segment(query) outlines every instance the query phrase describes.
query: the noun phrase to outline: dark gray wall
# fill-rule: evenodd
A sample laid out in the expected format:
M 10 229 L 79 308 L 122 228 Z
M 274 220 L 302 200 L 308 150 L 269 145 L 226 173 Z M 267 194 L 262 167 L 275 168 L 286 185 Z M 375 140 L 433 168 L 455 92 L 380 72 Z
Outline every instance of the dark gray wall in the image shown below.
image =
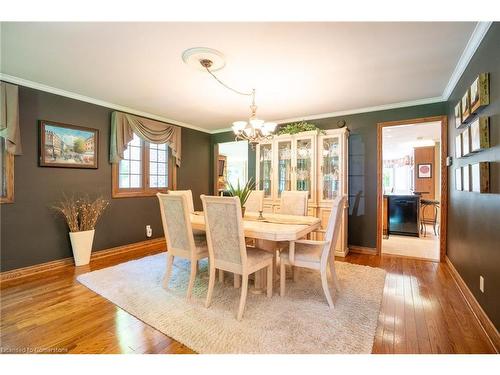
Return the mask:
M 15 157 L 15 203 L 0 205 L 1 233 L 1 248 L 0 259 L 2 271 L 18 268 L 72 256 L 67 227 L 63 219 L 55 214 L 49 207 L 62 198 L 63 193 L 69 194 L 78 193 L 101 194 L 110 201 L 110 205 L 97 225 L 93 249 L 98 250 L 135 242 L 145 240 L 145 225 L 150 224 L 153 230 L 153 237 L 159 237 L 163 235 L 160 216 L 156 197 L 111 199 L 111 166 L 108 161 L 109 147 L 109 134 L 111 109 L 20 86 L 19 95 L 21 133 L 24 155 Z M 40 119 L 49 120 L 99 129 L 99 168 L 95 170 L 60 168 L 43 168 L 38 166 L 38 123 Z M 182 164 L 178 173 L 178 189 L 191 188 L 195 199 L 195 205 L 200 208 L 199 194 L 208 193 L 210 188 L 209 160 L 210 146 L 210 135 L 183 127 L 182 132 Z
M 376 244 L 377 184 L 377 123 L 389 121 L 441 115 L 446 114 L 447 109 L 446 102 L 438 103 L 351 115 L 309 121 L 324 129 L 337 128 L 337 121 L 345 120 L 350 131 L 349 144 L 349 210 L 348 241 L 350 245 L 354 245 L 374 248 Z M 235 139 L 231 132 L 212 135 L 212 143 L 224 142 Z M 249 152 L 249 170 L 255 177 L 255 152 Z
M 449 170 L 448 248 L 447 252 L 448 256 L 476 298 L 497 328 L 500 329 L 500 301 L 498 295 L 500 288 L 500 274 L 499 270 L 500 260 L 500 23 L 494 23 L 488 32 L 449 98 L 448 108 L 449 120 L 449 151 L 454 150 L 455 138 L 458 132 L 454 125 L 454 107 L 480 72 L 490 72 L 490 105 L 484 108 L 479 115 L 489 116 L 491 148 L 466 158 L 454 159 L 453 165 Z M 490 161 L 490 178 L 492 194 L 482 194 L 455 190 L 454 169 L 462 165 L 475 163 L 480 161 Z M 479 275 L 485 277 L 485 293 L 479 291 Z

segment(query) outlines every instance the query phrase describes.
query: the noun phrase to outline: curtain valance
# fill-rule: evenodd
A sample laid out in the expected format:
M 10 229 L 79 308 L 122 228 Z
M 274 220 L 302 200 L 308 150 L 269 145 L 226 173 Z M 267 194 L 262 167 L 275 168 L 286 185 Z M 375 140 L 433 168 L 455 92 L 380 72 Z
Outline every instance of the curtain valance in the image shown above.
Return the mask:
M 4 82 L 0 82 L 0 136 L 6 139 L 6 149 L 10 154 L 17 155 L 21 155 L 22 153 L 21 140 L 19 122 L 19 120 L 18 86 Z
M 123 159 L 125 151 L 129 142 L 133 139 L 133 134 L 148 142 L 155 144 L 162 144 L 166 143 L 171 149 L 172 153 L 176 160 L 176 165 L 180 167 L 181 155 L 181 129 L 180 127 L 141 117 L 120 112 L 113 112 L 111 122 L 110 159 L 110 163 L 116 163 Z

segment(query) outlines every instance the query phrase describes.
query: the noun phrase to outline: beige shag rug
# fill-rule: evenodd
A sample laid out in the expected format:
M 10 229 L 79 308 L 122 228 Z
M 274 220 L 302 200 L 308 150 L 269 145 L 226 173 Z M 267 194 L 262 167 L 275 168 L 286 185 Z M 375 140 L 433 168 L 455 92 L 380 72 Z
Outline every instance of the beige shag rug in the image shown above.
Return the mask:
M 166 252 L 78 276 L 78 281 L 128 312 L 172 338 L 201 353 L 371 353 L 384 288 L 385 270 L 341 262 L 335 262 L 342 290 L 334 298 L 335 310 L 329 309 L 323 293 L 318 272 L 300 269 L 297 282 L 287 281 L 286 297 L 279 297 L 279 289 L 275 288 L 273 297 L 269 300 L 265 295 L 249 293 L 243 319 L 240 323 L 235 318 L 241 290 L 232 288 L 232 278 L 227 276 L 224 285 L 217 281 L 211 307 L 207 310 L 204 305 L 208 281 L 207 262 L 202 262 L 190 302 L 186 301 L 185 296 L 189 273 L 189 263 L 181 259 L 175 261 L 169 290 L 164 290 L 161 285 L 166 263 Z

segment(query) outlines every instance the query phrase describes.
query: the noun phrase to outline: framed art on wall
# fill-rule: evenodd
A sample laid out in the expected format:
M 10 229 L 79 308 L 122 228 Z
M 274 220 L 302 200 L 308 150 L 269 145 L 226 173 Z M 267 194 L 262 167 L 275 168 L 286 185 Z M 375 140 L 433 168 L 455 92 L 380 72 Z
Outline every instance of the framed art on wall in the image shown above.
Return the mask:
M 457 135 L 455 141 L 455 157 L 457 158 L 461 158 L 462 156 L 462 135 L 461 133 Z
M 468 119 L 470 115 L 470 101 L 469 92 L 467 89 L 467 91 L 464 95 L 461 100 L 462 118 L 462 122 L 466 122 Z
M 463 190 L 462 183 L 462 169 L 463 168 L 459 167 L 455 169 L 455 182 L 456 190 L 462 191 Z
M 468 126 L 462 133 L 462 156 L 468 156 L 470 153 L 470 129 Z
M 40 131 L 39 162 L 41 167 L 56 167 L 98 169 L 98 130 L 84 127 L 43 120 L 39 121 Z
M 462 167 L 462 181 L 463 191 L 470 191 L 470 165 L 467 164 Z
M 470 112 L 475 113 L 481 108 L 489 104 L 489 73 L 480 73 L 470 88 Z
M 479 162 L 471 165 L 471 183 L 473 192 L 485 193 L 489 193 L 489 162 Z
M 462 102 L 458 102 L 455 107 L 454 113 L 455 115 L 455 127 L 458 128 L 461 126 L 462 122 L 461 103 Z
M 417 178 L 432 178 L 432 164 L 428 163 L 424 163 L 426 164 L 418 164 L 417 167 Z
M 470 152 L 477 152 L 490 147 L 489 136 L 489 117 L 480 117 L 470 124 Z

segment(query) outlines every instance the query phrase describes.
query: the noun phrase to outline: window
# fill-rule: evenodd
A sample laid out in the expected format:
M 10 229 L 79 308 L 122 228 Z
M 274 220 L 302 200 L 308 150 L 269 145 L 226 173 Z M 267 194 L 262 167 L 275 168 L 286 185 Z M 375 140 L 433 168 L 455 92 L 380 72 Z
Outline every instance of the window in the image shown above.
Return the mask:
M 0 199 L 0 203 L 10 203 L 14 202 L 14 156 L 6 151 L 5 139 L 2 137 L 0 137 L 0 159 L 1 181 Z
M 175 165 L 166 144 L 151 144 L 142 140 L 134 134 L 133 138 L 124 154 L 124 159 L 117 164 L 113 164 L 113 197 L 123 197 L 150 196 L 154 195 L 158 192 L 165 192 L 169 189 L 174 189 L 175 173 Z

